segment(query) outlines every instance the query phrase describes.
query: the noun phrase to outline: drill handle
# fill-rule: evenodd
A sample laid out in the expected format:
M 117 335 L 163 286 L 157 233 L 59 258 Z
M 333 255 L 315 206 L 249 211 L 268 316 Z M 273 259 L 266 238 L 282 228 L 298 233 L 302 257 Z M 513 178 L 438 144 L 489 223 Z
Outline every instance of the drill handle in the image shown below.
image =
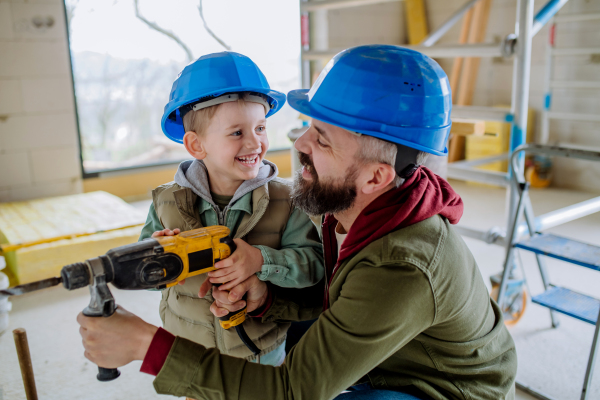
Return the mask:
M 114 298 L 107 285 L 106 272 L 100 259 L 97 258 L 89 260 L 90 268 L 92 272 L 93 281 L 89 287 L 90 293 L 90 303 L 83 311 L 83 315 L 90 317 L 109 317 L 114 314 L 117 307 Z M 111 369 L 98 366 L 98 370 L 97 379 L 102 382 L 114 380 L 120 376 L 118 369 Z

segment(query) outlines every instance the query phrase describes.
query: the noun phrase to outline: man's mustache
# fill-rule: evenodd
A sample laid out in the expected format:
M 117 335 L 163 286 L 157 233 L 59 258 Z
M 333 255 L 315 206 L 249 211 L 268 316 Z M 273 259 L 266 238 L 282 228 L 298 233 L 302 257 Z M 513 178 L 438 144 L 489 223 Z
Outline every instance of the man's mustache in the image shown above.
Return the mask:
M 312 161 L 308 155 L 299 151 L 298 151 L 300 163 L 308 170 L 312 177 L 316 180 L 318 177 Z

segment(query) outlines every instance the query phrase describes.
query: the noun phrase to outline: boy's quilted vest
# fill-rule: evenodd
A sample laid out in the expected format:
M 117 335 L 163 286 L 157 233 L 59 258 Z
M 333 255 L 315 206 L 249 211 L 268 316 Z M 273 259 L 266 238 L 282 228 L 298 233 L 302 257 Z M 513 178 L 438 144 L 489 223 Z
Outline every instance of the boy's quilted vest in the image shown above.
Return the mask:
M 203 298 L 198 297 L 199 288 L 206 278 L 206 273 L 186 280 L 184 285 L 177 285 L 163 291 L 160 306 L 160 313 L 165 329 L 174 334 L 201 344 L 208 348 L 217 348 L 221 353 L 250 360 L 256 358 L 246 346 L 242 343 L 234 329 L 224 330 L 209 309 L 213 301 L 211 291 Z M 241 238 L 251 245 L 264 245 L 278 250 L 281 245 L 281 237 L 293 209 L 291 202 L 289 184 L 282 179 L 277 178 L 252 192 L 252 215 L 245 214 L 234 237 Z M 163 227 L 170 229 L 178 228 L 185 231 L 202 227 L 197 203 L 198 197 L 192 190 L 172 182 L 160 186 L 153 191 L 153 204 Z M 259 319 L 247 318 L 243 325 L 249 336 L 261 350 L 263 355 L 275 349 L 284 342 L 289 323 L 262 323 Z

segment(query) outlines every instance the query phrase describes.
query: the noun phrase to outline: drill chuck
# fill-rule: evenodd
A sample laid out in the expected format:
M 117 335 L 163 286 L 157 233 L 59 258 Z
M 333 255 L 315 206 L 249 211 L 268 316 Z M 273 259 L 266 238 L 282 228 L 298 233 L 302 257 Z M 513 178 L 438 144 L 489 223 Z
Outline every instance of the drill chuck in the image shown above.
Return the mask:
M 78 262 L 66 266 L 62 268 L 61 273 L 62 282 L 64 287 L 68 290 L 73 290 L 85 287 L 90 285 L 91 279 L 89 268 L 86 263 L 82 262 Z

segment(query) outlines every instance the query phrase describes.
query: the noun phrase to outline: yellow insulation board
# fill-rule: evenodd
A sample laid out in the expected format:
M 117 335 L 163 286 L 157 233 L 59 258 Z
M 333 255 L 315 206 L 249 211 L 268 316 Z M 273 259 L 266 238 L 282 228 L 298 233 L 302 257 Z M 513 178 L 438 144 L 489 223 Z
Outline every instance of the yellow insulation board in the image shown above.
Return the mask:
M 16 281 L 11 281 L 11 285 L 27 283 L 60 275 L 61 268 L 66 265 L 102 255 L 112 248 L 136 242 L 139 237 L 143 224 L 134 227 L 98 233 L 92 235 L 79 237 L 72 239 L 66 239 L 22 248 L 6 254 L 7 264 L 13 277 Z
M 117 197 L 105 192 L 99 191 L 88 193 L 19 202 L 0 203 L 0 247 L 5 257 L 11 279 L 11 285 L 25 283 L 57 275 L 63 265 L 97 256 L 104 253 L 111 248 L 136 241 L 146 218 L 145 213 L 133 207 Z

